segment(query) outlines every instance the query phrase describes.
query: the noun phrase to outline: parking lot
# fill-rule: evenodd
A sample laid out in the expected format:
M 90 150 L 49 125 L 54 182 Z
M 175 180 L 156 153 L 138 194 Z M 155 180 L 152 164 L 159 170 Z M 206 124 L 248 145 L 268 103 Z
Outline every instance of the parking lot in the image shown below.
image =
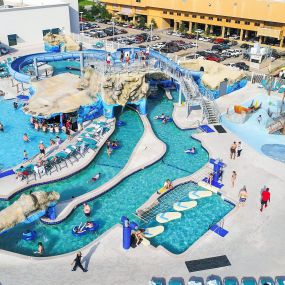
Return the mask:
M 139 29 L 135 28 L 130 24 L 99 23 L 83 23 L 81 26 L 81 33 L 83 33 L 85 37 L 96 38 L 98 41 L 103 40 L 111 43 L 114 42 L 122 46 L 130 47 L 135 46 L 144 47 L 149 46 L 153 49 L 165 54 L 170 57 L 177 59 L 181 58 L 188 59 L 202 58 L 208 60 L 219 62 L 223 64 L 228 65 L 234 68 L 246 71 L 250 70 L 248 58 L 248 52 L 250 45 L 245 43 L 239 44 L 234 37 L 228 39 L 204 37 L 199 35 L 180 34 L 180 33 L 167 30 L 157 30 L 149 31 L 149 29 Z M 274 51 L 272 54 L 272 60 L 274 60 L 276 65 L 284 63 L 283 61 L 278 53 Z M 268 73 L 268 68 L 263 72 Z M 96 47 L 103 47 L 100 45 Z

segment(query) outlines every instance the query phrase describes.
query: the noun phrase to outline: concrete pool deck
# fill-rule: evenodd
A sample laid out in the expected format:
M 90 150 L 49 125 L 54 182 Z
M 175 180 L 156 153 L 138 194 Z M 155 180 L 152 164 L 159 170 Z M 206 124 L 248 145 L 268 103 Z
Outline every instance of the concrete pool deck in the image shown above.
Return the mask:
M 283 224 L 285 216 L 283 209 L 285 194 L 281 187 L 285 184 L 284 171 L 284 165 L 259 154 L 248 146 L 244 145 L 244 149 L 240 158 L 235 160 L 229 160 L 229 146 L 236 137 L 230 133 L 222 134 L 214 133 L 209 134 L 203 133 L 196 135 L 205 147 L 223 159 L 227 165 L 223 181 L 225 185 L 223 191 L 235 200 L 237 200 L 238 191 L 243 185 L 247 186 L 249 197 L 245 206 L 236 210 L 224 220 L 224 227 L 230 232 L 224 239 L 214 233 L 209 232 L 179 257 L 167 252 L 161 248 L 146 247 L 142 246 L 125 252 L 122 248 L 122 231 L 120 226 L 116 226 L 82 250 L 84 256 L 87 256 L 89 272 L 85 274 L 81 272 L 72 273 L 70 265 L 75 253 L 40 261 L 29 257 L 19 258 L 15 255 L 10 253 L 3 253 L 0 263 L 0 280 L 6 285 L 14 285 L 21 277 L 21 284 L 55 284 L 60 281 L 69 284 L 146 284 L 154 276 L 169 279 L 174 276 L 188 280 L 190 276 L 200 276 L 205 277 L 211 274 L 216 274 L 222 277 L 229 276 L 236 276 L 240 278 L 244 276 L 275 276 L 284 274 L 285 257 L 283 253 L 283 238 L 285 231 Z M 226 254 L 232 265 L 227 267 L 191 273 L 188 272 L 184 261 L 209 257 Z M 265 185 L 269 186 L 272 194 L 272 201 L 262 214 L 259 210 L 260 203 L 260 190 Z M 233 190 L 230 185 L 230 176 L 233 169 L 237 171 L 237 185 Z
M 70 264 L 76 253 L 45 259 L 40 259 L 20 256 L 9 252 L 0 251 L 0 281 L 5 285 L 19 284 L 20 279 L 22 285 L 31 284 L 35 285 L 56 284 L 116 284 L 120 285 L 147 284 L 152 277 L 163 277 L 168 280 L 172 277 L 183 277 L 186 281 L 191 276 L 200 276 L 205 277 L 211 274 L 215 274 L 222 277 L 233 276 L 240 278 L 244 276 L 251 276 L 255 277 L 284 275 L 285 271 L 284 238 L 285 231 L 284 224 L 285 215 L 284 206 L 285 193 L 283 189 L 285 184 L 285 177 L 284 173 L 285 165 L 260 154 L 244 143 L 241 157 L 235 160 L 229 160 L 229 148 L 233 141 L 239 141 L 238 137 L 231 133 L 220 134 L 216 132 L 195 134 L 195 138 L 199 139 L 213 158 L 221 158 L 227 165 L 224 174 L 222 192 L 236 201 L 238 200 L 238 190 L 246 184 L 249 196 L 245 206 L 236 209 L 224 219 L 224 228 L 230 232 L 224 239 L 210 231 L 202 237 L 182 255 L 175 256 L 161 248 L 146 247 L 142 246 L 125 252 L 122 248 L 122 229 L 118 224 L 82 250 L 84 258 L 83 266 L 87 260 L 89 272 L 84 274 L 80 272 L 70 272 L 71 268 Z M 232 265 L 228 267 L 197 272 L 189 274 L 184 261 L 211 257 L 226 254 Z M 229 105 L 239 104 L 256 96 L 256 91 L 263 92 L 255 86 L 247 86 L 246 88 L 217 100 L 221 112 L 225 112 Z M 259 210 L 260 202 L 260 190 L 265 185 L 271 188 L 272 201 L 262 214 Z M 236 187 L 231 187 L 231 174 L 234 169 L 237 173 Z

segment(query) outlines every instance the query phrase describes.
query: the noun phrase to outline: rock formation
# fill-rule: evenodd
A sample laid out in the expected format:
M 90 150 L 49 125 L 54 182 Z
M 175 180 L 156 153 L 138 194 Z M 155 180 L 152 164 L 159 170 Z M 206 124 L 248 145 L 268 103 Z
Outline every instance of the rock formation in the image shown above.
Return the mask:
M 20 198 L 11 205 L 1 211 L 0 212 L 0 232 L 9 229 L 22 222 L 32 215 L 39 211 L 47 209 L 50 203 L 58 201 L 60 197 L 59 193 L 53 191 L 49 192 L 40 191 L 36 191 L 31 194 L 21 194 Z
M 70 36 L 66 35 L 60 35 L 49 33 L 47 33 L 44 37 L 44 42 L 45 42 L 52 46 L 63 46 L 65 51 L 79 51 L 80 49 L 80 47 Z

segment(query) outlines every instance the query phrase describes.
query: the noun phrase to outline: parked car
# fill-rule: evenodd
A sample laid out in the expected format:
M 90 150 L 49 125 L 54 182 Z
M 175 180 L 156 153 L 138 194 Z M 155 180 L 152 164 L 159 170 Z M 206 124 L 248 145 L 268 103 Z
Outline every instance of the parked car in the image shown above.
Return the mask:
M 243 43 L 243 45 L 242 43 L 240 47 L 246 49 L 247 49 L 251 46 L 245 43 Z
M 249 71 L 249 66 L 243 62 L 238 62 L 234 64 L 234 66 L 242 70 Z
M 213 55 L 209 55 L 204 58 L 207 60 L 214 61 L 219 63 L 220 61 L 221 63 L 221 58 Z
M 224 42 L 225 40 L 222 38 L 216 38 L 214 41 L 215 44 L 220 44 Z

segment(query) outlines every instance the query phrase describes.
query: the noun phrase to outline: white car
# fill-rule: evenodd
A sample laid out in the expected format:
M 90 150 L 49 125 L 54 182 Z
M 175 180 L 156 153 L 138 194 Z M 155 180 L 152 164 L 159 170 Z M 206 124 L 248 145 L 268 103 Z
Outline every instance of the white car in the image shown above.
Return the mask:
M 204 40 L 206 42 L 210 42 L 211 40 L 211 38 L 207 37 L 205 37 Z
M 191 42 L 190 45 L 194 47 L 198 47 L 197 43 L 195 42 Z
M 181 35 L 181 33 L 177 32 L 173 32 L 172 34 L 173 36 L 177 36 L 180 37 Z

